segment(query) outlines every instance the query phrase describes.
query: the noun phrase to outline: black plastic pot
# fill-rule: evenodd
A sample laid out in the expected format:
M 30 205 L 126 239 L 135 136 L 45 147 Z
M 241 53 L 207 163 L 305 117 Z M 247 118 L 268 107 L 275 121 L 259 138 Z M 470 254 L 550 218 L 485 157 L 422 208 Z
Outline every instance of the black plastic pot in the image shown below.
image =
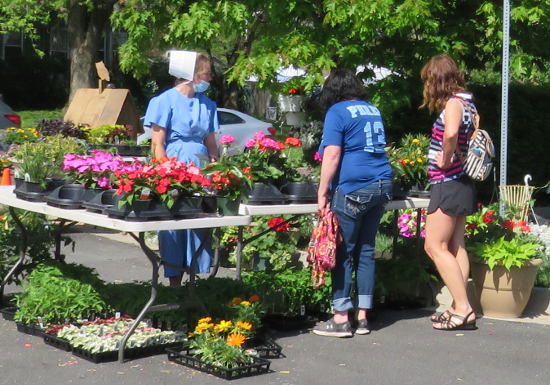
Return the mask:
M 92 199 L 102 191 L 98 189 L 90 189 L 81 184 L 66 184 L 58 187 L 45 197 L 45 201 L 50 205 L 67 209 L 81 209 L 83 203 Z
M 15 187 L 14 192 L 17 198 L 30 201 L 40 202 L 44 200 L 44 195 L 46 192 L 46 188 L 41 186 L 39 182 L 30 182 L 16 177 L 15 182 Z
M 248 196 L 248 204 L 265 204 L 284 203 L 288 198 L 278 190 L 273 184 L 269 183 L 256 182 L 253 187 Z
M 286 195 L 288 200 L 292 202 L 301 203 L 309 203 L 317 201 L 317 196 L 318 184 L 310 181 L 302 181 L 298 182 L 291 182 L 284 184 L 281 188 L 281 192 Z
M 114 205 L 118 203 L 118 197 L 116 194 L 116 190 L 112 189 L 108 190 L 104 190 L 96 195 L 91 199 L 82 203 L 82 206 L 89 211 L 99 213 L 104 213 L 105 209 L 113 207 Z
M 406 187 L 402 184 L 396 181 L 393 182 L 393 186 L 392 193 L 393 199 L 405 199 L 408 195 L 410 188 Z

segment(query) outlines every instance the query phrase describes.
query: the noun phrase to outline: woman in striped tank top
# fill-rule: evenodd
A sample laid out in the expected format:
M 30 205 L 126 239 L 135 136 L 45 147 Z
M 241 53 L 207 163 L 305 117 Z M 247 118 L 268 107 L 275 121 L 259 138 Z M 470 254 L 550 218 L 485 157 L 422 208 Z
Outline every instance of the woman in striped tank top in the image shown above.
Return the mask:
M 476 116 L 471 94 L 465 90 L 464 79 L 454 60 L 444 54 L 432 58 L 422 69 L 421 76 L 424 83 L 422 107 L 426 107 L 431 112 L 441 113 L 432 128 L 428 170 L 431 186 L 431 196 L 426 223 L 425 251 L 434 262 L 436 267 L 453 298 L 453 303 L 449 309 L 442 313 L 435 313 L 431 318 L 433 328 L 441 330 L 476 329 L 476 316 L 468 300 L 467 293 L 467 282 L 469 274 L 469 262 L 464 239 L 465 217 L 475 211 L 475 189 L 472 181 L 464 173 L 461 163 L 455 152 L 466 152 L 468 138 L 473 128 L 472 119 Z

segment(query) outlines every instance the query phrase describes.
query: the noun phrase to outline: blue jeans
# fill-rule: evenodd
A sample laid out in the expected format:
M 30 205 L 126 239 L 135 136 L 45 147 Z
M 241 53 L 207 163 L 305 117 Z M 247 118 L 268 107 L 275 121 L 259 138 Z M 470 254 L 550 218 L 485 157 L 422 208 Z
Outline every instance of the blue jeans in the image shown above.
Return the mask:
M 375 238 L 386 203 L 392 199 L 392 180 L 380 180 L 370 185 L 347 194 L 343 194 L 336 190 L 332 199 L 331 208 L 339 220 L 343 240 L 337 250 L 335 267 L 332 271 L 333 306 L 335 311 L 345 311 L 355 308 L 350 295 L 353 282 L 352 276 L 355 269 L 357 288 L 357 308 L 372 309 L 375 278 L 375 264 L 373 256 L 375 245 Z

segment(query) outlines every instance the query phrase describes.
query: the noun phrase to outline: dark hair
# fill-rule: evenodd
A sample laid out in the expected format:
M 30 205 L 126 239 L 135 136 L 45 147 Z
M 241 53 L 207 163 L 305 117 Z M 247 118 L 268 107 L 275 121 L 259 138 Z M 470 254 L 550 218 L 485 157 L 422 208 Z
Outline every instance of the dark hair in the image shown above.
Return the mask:
M 366 97 L 366 91 L 361 81 L 352 70 L 343 68 L 338 68 L 331 71 L 323 86 L 321 97 L 321 104 L 327 109 L 334 104 L 344 100 L 363 99 Z
M 420 108 L 427 107 L 430 112 L 438 111 L 442 111 L 445 107 L 447 101 L 451 96 L 457 92 L 465 91 L 464 76 L 453 59 L 446 55 L 438 55 L 431 58 L 424 66 L 421 71 L 421 78 L 424 82 L 423 95 L 423 103 Z

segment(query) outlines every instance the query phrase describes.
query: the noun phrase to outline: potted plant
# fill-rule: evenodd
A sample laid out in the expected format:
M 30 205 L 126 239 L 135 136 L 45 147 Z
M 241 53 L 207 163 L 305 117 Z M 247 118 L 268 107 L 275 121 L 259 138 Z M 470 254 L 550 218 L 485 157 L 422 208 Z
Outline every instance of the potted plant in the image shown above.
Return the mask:
M 90 146 L 99 149 L 108 150 L 114 148 L 119 156 L 143 156 L 148 152 L 149 148 L 148 146 L 138 146 L 133 136 L 134 135 L 132 127 L 128 125 L 108 124 L 84 129 L 86 139 Z
M 46 190 L 48 179 L 55 175 L 58 169 L 51 157 L 51 148 L 45 141 L 38 142 L 27 142 L 20 145 L 14 153 L 14 157 L 16 161 L 15 176 L 16 187 L 14 192 L 20 199 L 35 200 L 41 200 Z
M 287 137 L 284 143 L 286 147 L 284 151 L 286 158 L 286 174 L 287 182 L 281 186 L 281 190 L 287 197 L 289 201 L 301 203 L 316 202 L 317 198 L 318 181 L 320 173 L 320 168 L 318 164 L 318 158 L 308 161 L 305 156 L 300 139 L 292 137 Z
M 210 316 L 199 319 L 195 328 L 189 336 L 189 344 L 183 351 L 174 349 L 167 349 L 169 360 L 228 379 L 232 379 L 255 374 L 267 373 L 270 362 L 256 357 L 256 351 L 246 349 L 246 342 L 260 326 L 260 317 L 262 313 L 262 308 L 258 301 L 259 296 L 253 296 L 246 300 L 234 298 L 229 305 L 232 309 L 232 319 L 220 319 L 217 323 Z
M 386 150 L 394 175 L 394 196 L 400 198 L 406 196 L 407 194 L 421 196 L 429 196 L 427 191 L 428 185 L 427 165 L 428 161 L 427 157 L 430 142 L 430 138 L 426 136 L 417 136 L 408 134 L 400 139 L 398 146 L 394 145 L 387 148 Z
M 472 260 L 471 273 L 483 314 L 494 317 L 503 318 L 515 318 L 521 315 L 529 299 L 544 250 L 544 245 L 537 237 L 531 234 L 529 225 L 524 221 L 516 221 L 509 219 L 502 219 L 496 215 L 496 205 L 491 206 L 481 206 L 479 211 L 467 218 L 466 231 L 469 239 L 467 243 L 469 254 Z
M 231 145 L 235 140 L 233 136 L 227 134 L 220 137 L 220 143 L 222 147 L 221 155 L 219 160 L 209 164 L 203 169 L 203 173 L 211 180 L 210 188 L 215 195 L 217 206 L 221 214 L 226 215 L 237 215 L 241 197 L 246 196 L 252 186 L 252 175 L 250 175 L 251 166 L 241 168 L 235 158 L 227 155 Z
M 40 138 L 40 134 L 36 128 L 27 128 L 7 127 L 3 136 L 3 141 L 9 144 L 13 144 L 20 145 L 24 143 L 31 142 L 37 142 Z
M 280 92 L 277 99 L 279 106 L 280 112 L 298 112 L 302 111 L 302 107 L 304 98 L 303 94 L 304 90 L 304 86 L 299 86 L 295 84 L 285 84 L 284 88 Z
M 252 189 L 248 197 L 248 201 L 252 203 L 275 202 L 284 202 L 285 198 L 275 186 L 274 183 L 280 182 L 286 171 L 286 165 L 285 158 L 282 151 L 285 147 L 284 144 L 267 136 L 263 132 L 258 131 L 253 138 L 247 141 L 245 145 L 245 151 L 232 156 L 232 161 L 242 169 L 246 167 L 250 167 L 249 173 L 253 184 Z

